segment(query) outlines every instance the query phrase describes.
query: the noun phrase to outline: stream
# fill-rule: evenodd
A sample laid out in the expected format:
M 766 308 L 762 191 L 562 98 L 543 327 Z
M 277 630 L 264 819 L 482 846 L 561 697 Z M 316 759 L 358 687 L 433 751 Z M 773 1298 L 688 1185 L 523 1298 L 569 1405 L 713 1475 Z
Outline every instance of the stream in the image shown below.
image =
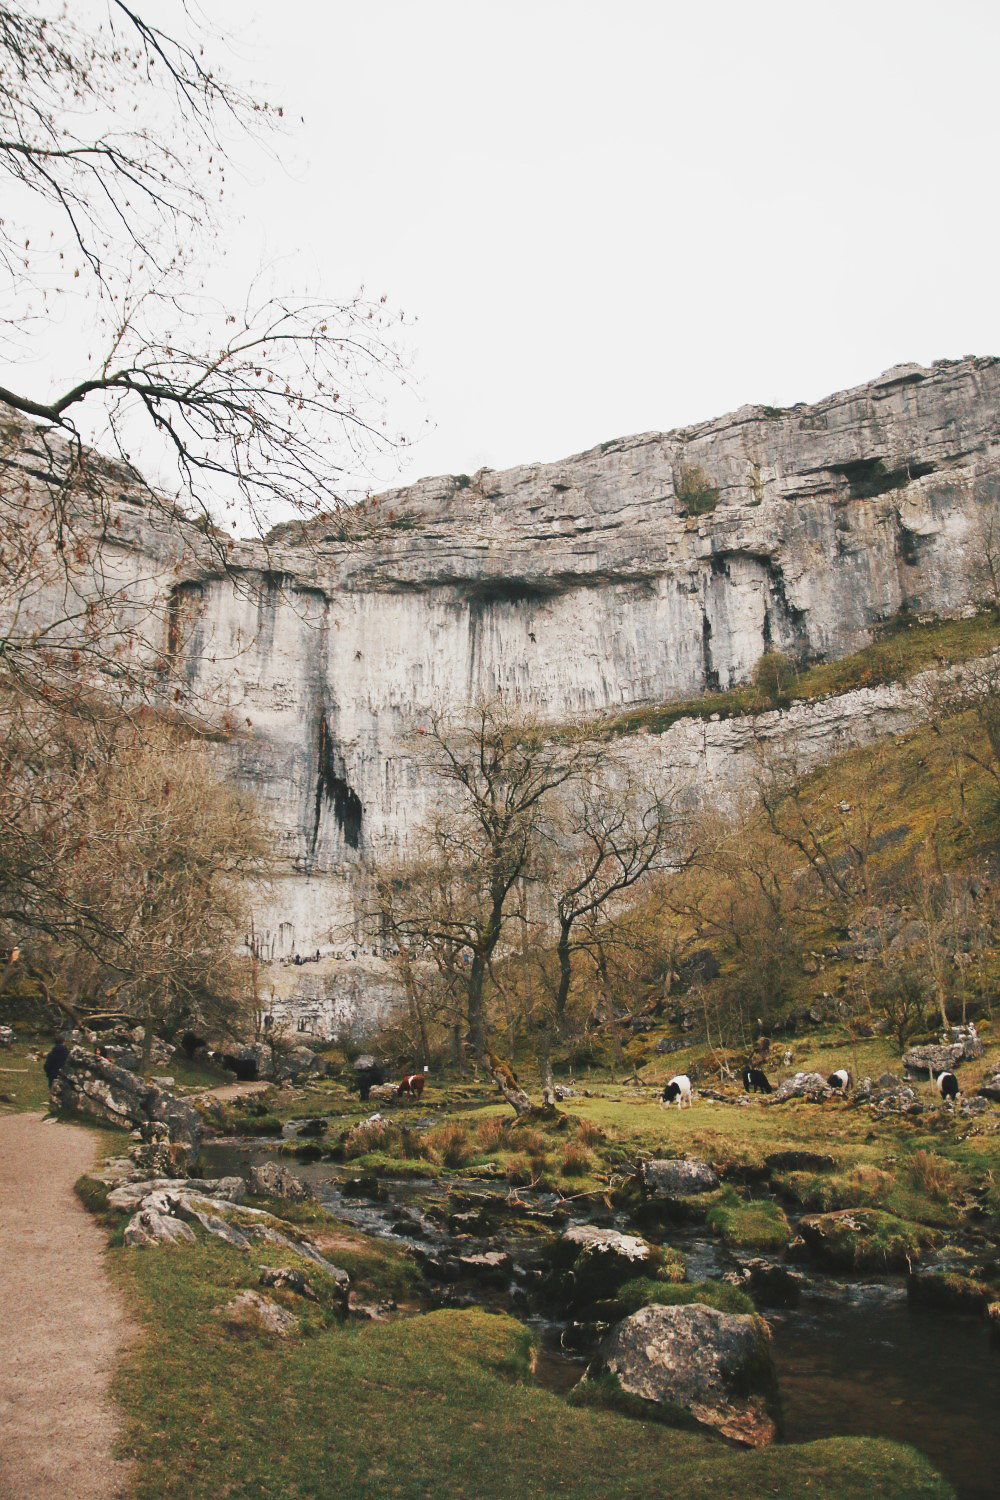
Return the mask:
M 925 1453 L 955 1487 L 960 1500 L 994 1500 L 1000 1490 L 1000 1358 L 983 1319 L 909 1310 L 902 1277 L 846 1279 L 809 1269 L 801 1301 L 795 1308 L 762 1308 L 772 1331 L 772 1349 L 781 1391 L 784 1441 L 799 1442 L 834 1436 L 876 1435 L 909 1443 Z M 599 1325 L 571 1323 L 544 1301 L 544 1250 L 551 1237 L 575 1219 L 633 1231 L 623 1215 L 561 1203 L 555 1196 L 521 1191 L 510 1206 L 507 1183 L 468 1179 L 379 1179 L 379 1200 L 342 1189 L 356 1173 L 327 1161 L 288 1163 L 332 1213 L 360 1231 L 408 1247 L 423 1265 L 433 1305 L 457 1307 L 473 1304 L 511 1313 L 532 1328 L 538 1346 L 537 1379 L 550 1389 L 564 1393 L 578 1381 L 599 1339 Z M 740 1261 L 701 1227 L 680 1226 L 644 1236 L 680 1249 L 686 1256 L 690 1281 L 722 1276 Z M 203 1151 L 204 1172 L 245 1175 L 250 1166 L 274 1160 L 274 1142 L 246 1140 L 208 1144 Z M 499 1265 L 465 1263 L 463 1259 L 493 1252 L 510 1257 Z

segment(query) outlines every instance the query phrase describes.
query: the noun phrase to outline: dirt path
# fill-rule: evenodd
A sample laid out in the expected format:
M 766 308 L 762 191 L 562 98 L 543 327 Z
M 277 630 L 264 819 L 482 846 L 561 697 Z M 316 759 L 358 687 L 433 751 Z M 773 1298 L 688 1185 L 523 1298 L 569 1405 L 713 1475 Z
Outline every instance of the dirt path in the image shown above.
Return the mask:
M 271 1086 L 267 1081 L 257 1081 L 244 1083 L 236 1083 L 210 1088 L 188 1096 L 191 1100 L 199 1098 L 213 1099 L 225 1101 L 253 1095 L 264 1092 Z
M 37 1113 L 0 1117 L 0 1432 L 0 1497 L 4 1500 L 36 1500 L 56 1496 L 71 1500 L 115 1500 L 128 1494 L 128 1466 L 111 1457 L 119 1422 L 107 1392 L 116 1358 L 131 1330 L 103 1264 L 104 1236 L 73 1194 L 73 1183 L 93 1161 L 94 1139 L 86 1130 L 65 1124 L 45 1123 Z

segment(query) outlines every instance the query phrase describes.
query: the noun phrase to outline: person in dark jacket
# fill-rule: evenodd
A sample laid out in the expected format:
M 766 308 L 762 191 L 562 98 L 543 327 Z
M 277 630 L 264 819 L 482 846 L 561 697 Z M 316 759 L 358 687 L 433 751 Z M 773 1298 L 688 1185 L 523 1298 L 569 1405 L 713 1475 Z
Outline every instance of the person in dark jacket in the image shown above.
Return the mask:
M 43 1065 L 48 1081 L 50 1090 L 69 1055 L 69 1049 L 60 1037 L 52 1048 L 46 1057 Z

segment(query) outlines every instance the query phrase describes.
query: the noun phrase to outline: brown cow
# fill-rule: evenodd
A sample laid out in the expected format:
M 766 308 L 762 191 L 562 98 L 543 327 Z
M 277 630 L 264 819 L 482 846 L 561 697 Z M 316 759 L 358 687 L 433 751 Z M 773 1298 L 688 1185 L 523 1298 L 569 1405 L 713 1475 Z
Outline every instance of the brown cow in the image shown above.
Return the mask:
M 424 1073 L 405 1075 L 397 1089 L 397 1096 L 407 1095 L 419 1099 L 422 1095 L 427 1077 Z

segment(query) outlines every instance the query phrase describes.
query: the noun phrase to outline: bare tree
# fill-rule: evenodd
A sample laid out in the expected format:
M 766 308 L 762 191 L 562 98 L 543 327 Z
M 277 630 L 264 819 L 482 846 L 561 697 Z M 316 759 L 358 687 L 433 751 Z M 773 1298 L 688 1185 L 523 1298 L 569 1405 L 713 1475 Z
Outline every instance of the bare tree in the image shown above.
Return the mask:
M 658 868 L 669 850 L 676 864 L 685 856 L 680 847 L 680 820 L 673 814 L 672 805 L 641 784 L 631 771 L 624 767 L 619 774 L 601 774 L 571 782 L 548 832 L 552 871 L 548 882 L 555 905 L 558 933 L 555 947 L 559 975 L 554 1001 L 556 1028 L 562 1029 L 572 978 L 572 957 L 579 945 L 574 939 L 574 929 L 581 919 L 601 913 Z
M 105 717 L 85 725 L 58 712 L 41 724 L 33 742 L 7 742 L 0 805 L 0 831 L 14 858 L 0 874 L 0 925 L 6 934 L 22 940 L 34 974 L 75 1019 L 108 1008 L 141 1021 L 146 1029 L 147 1063 L 154 1028 L 178 1024 L 187 1015 L 224 1030 L 248 1020 L 254 1001 L 248 960 L 240 957 L 249 928 L 252 888 L 268 874 L 267 840 L 251 800 L 220 782 L 194 741 L 147 718 L 138 724 Z

